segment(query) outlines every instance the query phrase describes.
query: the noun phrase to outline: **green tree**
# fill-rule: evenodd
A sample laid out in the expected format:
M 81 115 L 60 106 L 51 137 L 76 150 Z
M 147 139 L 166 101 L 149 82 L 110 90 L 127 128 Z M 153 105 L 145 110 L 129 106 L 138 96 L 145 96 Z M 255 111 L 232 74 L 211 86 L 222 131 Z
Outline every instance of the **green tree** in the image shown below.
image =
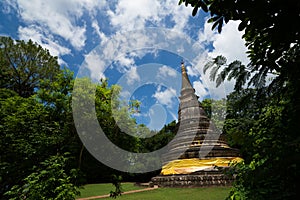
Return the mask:
M 38 103 L 42 104 L 52 118 L 48 119 L 59 127 L 59 137 L 60 139 L 56 146 L 57 152 L 68 152 L 72 153 L 74 157 L 79 157 L 81 143 L 78 137 L 74 124 L 72 113 L 72 106 L 71 108 L 72 100 L 72 94 L 74 81 L 73 74 L 74 73 L 67 69 L 61 69 L 59 73 L 55 76 L 55 80 L 51 80 L 47 79 L 40 82 L 41 88 L 37 90 L 35 96 Z
M 41 177 L 40 172 L 49 175 L 49 180 L 45 180 L 43 187 L 50 187 L 51 179 L 51 170 L 41 163 L 53 158 L 50 156 L 61 155 L 69 151 L 75 159 L 67 163 L 67 169 L 78 167 L 86 176 L 89 181 L 106 181 L 110 180 L 110 175 L 120 173 L 103 165 L 89 154 L 84 147 L 77 134 L 74 123 L 72 111 L 72 100 L 76 99 L 73 89 L 74 80 L 73 73 L 66 69 L 60 69 L 57 63 L 57 58 L 51 56 L 47 50 L 32 42 L 16 41 L 3 37 L 0 46 L 1 82 L 0 95 L 1 120 L 0 129 L 0 145 L 3 149 L 0 158 L 0 185 L 0 198 L 4 198 L 3 194 L 15 185 L 22 187 L 28 182 L 37 184 L 29 187 L 33 188 L 42 186 L 34 180 L 34 176 Z M 138 111 L 139 102 L 133 100 L 129 107 L 119 100 L 120 86 L 109 87 L 106 80 L 102 80 L 100 84 L 91 84 L 91 80 L 83 79 L 78 80 L 84 87 L 79 91 L 85 99 L 81 102 L 83 107 L 86 102 L 95 101 L 96 115 L 101 126 L 109 139 L 119 147 L 135 152 L 139 152 L 139 139 L 126 134 L 127 130 L 134 134 L 138 134 L 138 126 L 130 114 Z M 124 123 L 126 130 L 119 127 L 120 123 Z M 91 96 L 93 89 L 97 90 L 95 95 Z M 116 109 L 115 116 L 112 112 L 112 107 Z M 87 113 L 83 113 L 89 117 L 94 117 Z
M 167 145 L 173 138 L 176 135 L 177 131 L 176 121 L 175 120 L 171 122 L 163 127 L 160 131 L 155 134 L 152 131 L 151 135 L 153 135 L 152 137 L 143 139 L 141 141 L 141 151 L 144 152 L 151 152 L 159 149 Z
M 218 131 L 222 132 L 224 124 L 225 119 L 227 114 L 226 99 L 215 100 L 213 99 L 204 99 L 201 103 L 202 106 L 206 113 L 208 118 L 213 122 L 216 127 Z
M 244 164 L 237 165 L 237 170 L 238 174 L 236 184 L 231 194 L 233 198 L 258 199 L 294 199 L 296 194 L 298 175 L 299 160 L 296 155 L 300 152 L 300 139 L 297 131 L 299 127 L 297 113 L 299 113 L 299 105 L 298 107 L 299 98 L 298 93 L 299 89 L 299 85 L 294 85 L 294 80 L 286 79 L 283 84 L 279 84 L 282 78 L 281 73 L 266 87 L 259 86 L 256 90 L 248 90 L 243 94 L 244 89 L 240 87 L 245 84 L 240 82 L 238 77 L 243 76 L 240 72 L 235 73 L 237 68 L 232 68 L 229 64 L 219 75 L 225 71 L 229 72 L 224 78 L 233 78 L 237 77 L 237 81 L 235 91 L 230 97 L 236 100 L 228 102 L 234 103 L 229 106 L 231 114 L 231 118 L 227 118 L 225 128 L 228 134 L 239 143 L 245 159 Z M 220 63 L 216 63 L 209 66 L 213 68 L 213 80 L 217 75 L 216 65 Z M 295 58 L 294 53 L 288 57 Z M 248 80 L 241 78 L 242 82 Z M 262 176 L 267 178 L 261 179 Z
M 16 91 L 20 96 L 24 97 L 28 97 L 35 93 L 35 91 L 41 87 L 40 83 L 44 80 L 54 80 L 55 76 L 60 71 L 60 67 L 57 61 L 57 57 L 51 56 L 48 50 L 42 48 L 39 44 L 35 43 L 30 40 L 27 42 L 20 40 L 15 41 L 8 37 L 0 37 L 0 88 L 7 88 Z
M 107 81 L 103 80 L 99 83 L 92 83 L 90 79 L 86 78 L 76 80 L 76 89 L 72 97 L 73 101 L 78 103 L 80 108 L 84 109 L 87 108 L 90 102 L 94 102 L 95 106 L 96 116 L 100 125 L 102 130 L 109 140 L 117 146 L 128 151 L 135 152 L 139 152 L 140 145 L 139 138 L 135 137 L 138 133 L 138 126 L 135 120 L 131 116 L 131 106 L 123 102 L 119 98 L 119 93 L 121 90 L 120 86 L 114 85 L 108 87 Z M 81 168 L 82 170 L 87 173 L 87 177 L 89 181 L 110 181 L 111 174 L 121 175 L 128 178 L 128 174 L 124 174 L 108 167 L 98 161 L 91 156 L 86 149 L 82 145 Z M 94 117 L 87 109 L 86 111 L 80 112 L 84 120 L 82 126 L 86 126 Z M 116 161 L 121 161 L 130 162 L 129 158 L 119 157 L 116 154 L 116 157 L 106 159 L 116 159 Z M 98 153 L 105 155 L 107 154 L 107 149 L 104 144 L 101 148 Z
M 24 178 L 34 171 L 33 166 L 37 166 L 50 156 L 59 153 L 70 152 L 75 156 L 79 155 L 80 143 L 73 124 L 70 102 L 73 76 L 69 71 L 62 71 L 56 75 L 55 81 L 42 80 L 40 85 L 47 84 L 48 89 L 40 89 L 36 94 L 26 98 L 20 96 L 15 92 L 11 90 L 3 88 L 0 89 L 0 106 L 1 112 L 0 116 L 1 120 L 0 133 L 0 145 L 3 149 L 0 159 L 1 160 L 0 175 L 0 183 L 5 186 L 1 188 L 0 195 L 16 184 L 20 184 Z M 74 162 L 72 165 L 75 166 Z
M 130 114 L 139 106 L 133 101 L 131 105 L 126 102 L 122 102 L 119 98 L 119 94 L 121 90 L 121 87 L 117 85 L 113 85 L 109 88 L 106 80 L 103 80 L 100 85 L 96 85 L 96 96 L 95 101 L 97 116 L 99 122 L 104 132 L 113 143 L 122 148 L 134 152 L 138 152 L 139 138 L 135 137 L 138 133 L 137 128 L 138 126 L 134 118 L 132 118 Z
M 265 106 L 268 101 L 268 99 L 260 94 L 260 98 L 258 100 L 256 96 L 259 90 L 255 89 L 247 88 L 249 89 L 243 89 L 237 92 L 235 91 L 229 94 L 226 99 L 217 100 L 211 99 L 204 99 L 201 103 L 209 118 L 211 118 L 214 114 L 213 121 L 222 133 L 226 135 L 227 141 L 231 147 L 239 148 L 242 154 L 242 156 L 245 160 L 250 161 L 253 154 L 253 148 L 252 144 L 255 140 L 249 136 L 249 132 L 259 118 L 262 110 Z
M 45 161 L 51 156 L 66 152 L 70 152 L 74 155 L 79 155 L 79 145 L 80 143 L 73 124 L 71 108 L 71 95 L 73 84 L 73 73 L 65 69 L 61 69 L 57 62 L 57 58 L 50 55 L 48 50 L 31 41 L 26 42 L 22 41 L 14 41 L 10 38 L 6 37 L 0 37 L 0 63 L 1 67 L 0 74 L 0 107 L 1 111 L 0 116 L 1 120 L 0 129 L 0 145 L 3 149 L 0 158 L 0 183 L 2 187 L 0 189 L 0 198 L 4 198 L 3 195 L 6 191 L 10 190 L 12 186 L 22 184 L 25 178 L 36 171 L 32 166 L 41 166 L 40 163 Z M 75 161 L 71 164 L 75 167 Z
M 251 63 L 245 68 L 238 60 L 230 68 L 241 76 L 244 73 L 243 77 L 249 77 L 249 72 L 256 73 L 251 77 L 250 84 L 257 86 L 263 86 L 268 73 L 274 73 L 279 74 L 279 79 L 274 83 L 274 87 L 277 83 L 282 85 L 287 78 L 291 80 L 295 81 L 294 85 L 299 81 L 295 74 L 299 73 L 298 65 L 299 37 L 299 33 L 300 27 L 299 23 L 286 23 L 292 19 L 295 22 L 300 20 L 300 4 L 293 0 L 288 0 L 284 2 L 277 0 L 270 1 L 268 0 L 230 0 L 226 1 L 218 0 L 180 0 L 180 4 L 184 2 L 186 6 L 191 5 L 194 9 L 192 14 L 195 15 L 199 9 L 209 13 L 211 17 L 208 21 L 213 23 L 212 28 L 218 27 L 219 32 L 221 32 L 223 23 L 232 20 L 240 20 L 239 31 L 245 30 L 243 37 L 249 50 L 248 53 Z M 225 71 L 218 76 L 224 80 L 228 72 Z M 240 80 L 237 84 L 241 84 Z
M 299 177 L 299 162 L 300 140 L 298 132 L 300 127 L 298 114 L 300 110 L 299 104 L 300 100 L 299 94 L 300 82 L 299 78 L 300 70 L 300 44 L 299 39 L 300 23 L 288 23 L 291 19 L 295 22 L 300 20 L 300 3 L 290 0 L 284 2 L 277 0 L 270 1 L 266 0 L 245 0 L 241 1 L 230 0 L 226 1 L 218 0 L 181 0 L 180 3 L 185 2 L 186 5 L 191 5 L 194 9 L 192 15 L 196 14 L 199 8 L 212 15 L 208 22 L 213 22 L 213 28 L 218 27 L 218 31 L 221 32 L 223 23 L 232 20 L 240 20 L 239 29 L 245 31 L 243 37 L 249 50 L 248 55 L 251 62 L 246 66 L 237 60 L 227 65 L 224 56 L 218 56 L 206 65 L 204 70 L 211 69 L 210 78 L 219 84 L 226 79 L 236 79 L 235 92 L 241 92 L 246 85 L 256 87 L 255 96 L 243 102 L 255 107 L 232 108 L 237 117 L 242 116 L 238 121 L 232 121 L 231 127 L 241 124 L 248 124 L 243 145 L 248 148 L 249 154 L 244 163 L 238 165 L 236 169 L 238 174 L 237 182 L 231 194 L 231 199 L 296 199 L 297 184 Z M 274 75 L 267 85 L 266 83 L 270 74 Z M 257 104 L 253 101 L 261 101 L 263 105 Z M 239 112 L 243 113 L 252 112 L 243 116 Z M 230 127 L 227 131 L 235 131 Z M 245 119 L 244 123 L 240 119 Z
M 239 148 L 242 154 L 244 159 L 247 161 L 251 160 L 253 153 L 253 148 L 252 143 L 254 143 L 254 139 L 248 134 L 251 129 L 259 118 L 262 112 L 262 110 L 268 103 L 269 100 L 266 95 L 264 96 L 261 91 L 253 88 L 249 88 L 247 89 L 243 89 L 239 91 L 235 91 L 228 95 L 226 103 L 227 109 L 227 113 L 223 131 L 227 136 L 228 141 L 231 146 Z
M 1 124 L 0 128 L 1 146 L 4 150 L 1 154 L 1 185 L 6 186 L 0 188 L 4 190 L 19 182 L 22 178 L 30 173 L 32 166 L 42 161 L 50 154 L 54 154 L 56 151 L 55 146 L 57 145 L 59 138 L 58 125 L 52 121 L 48 111 L 33 98 L 23 98 L 17 95 L 9 98 L 0 100 L 1 116 Z
M 268 0 L 229 0 L 225 1 L 219 0 L 180 0 L 179 4 L 184 2 L 186 6 L 191 5 L 194 9 L 192 14 L 195 16 L 199 8 L 211 15 L 209 22 L 213 23 L 213 28 L 218 27 L 219 32 L 221 32 L 223 23 L 226 23 L 231 20 L 240 20 L 239 30 L 245 30 L 244 38 L 248 47 L 252 65 L 257 70 L 261 69 L 261 75 L 263 75 L 265 71 L 272 70 L 281 71 L 280 63 L 276 62 L 285 52 L 290 50 L 292 44 L 296 44 L 299 43 L 299 36 L 300 24 L 295 22 L 300 20 L 299 11 L 300 13 L 300 4 L 293 0 L 288 0 L 284 2 L 277 0 L 270 1 Z M 292 19 L 293 19 L 293 23 L 286 23 Z
M 36 168 L 33 172 L 24 179 L 21 185 L 17 185 L 13 186 L 11 190 L 6 193 L 9 198 L 15 200 L 20 199 L 37 200 L 35 199 L 46 200 L 74 200 L 76 196 L 80 195 L 79 188 L 73 183 L 77 180 L 78 170 L 76 169 L 68 169 L 68 165 L 67 163 L 70 158 L 68 154 L 52 156 L 48 159 L 42 162 L 41 162 L 40 166 Z

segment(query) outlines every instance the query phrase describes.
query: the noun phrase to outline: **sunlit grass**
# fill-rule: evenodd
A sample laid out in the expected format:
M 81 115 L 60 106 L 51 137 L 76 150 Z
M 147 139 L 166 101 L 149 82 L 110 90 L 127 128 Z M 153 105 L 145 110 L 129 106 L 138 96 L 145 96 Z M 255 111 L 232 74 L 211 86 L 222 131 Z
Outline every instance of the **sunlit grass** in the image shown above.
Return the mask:
M 153 190 L 130 194 L 125 194 L 117 198 L 121 200 L 224 200 L 228 195 L 230 187 L 211 187 L 207 188 L 160 188 Z M 87 186 L 86 184 L 85 189 L 81 190 L 81 197 L 85 197 L 102 195 L 109 194 L 109 191 L 114 190 L 113 184 L 92 184 Z M 123 183 L 122 186 L 125 191 L 140 189 L 144 189 L 142 187 L 138 187 L 131 183 Z
M 93 196 L 106 195 L 110 193 L 110 191 L 115 190 L 114 186 L 110 183 L 103 183 L 99 184 L 88 184 L 86 185 L 81 189 L 80 190 L 81 193 L 80 198 Z M 136 186 L 135 187 L 133 183 L 122 183 L 122 187 L 123 191 L 128 191 L 132 190 L 143 189 L 143 188 Z

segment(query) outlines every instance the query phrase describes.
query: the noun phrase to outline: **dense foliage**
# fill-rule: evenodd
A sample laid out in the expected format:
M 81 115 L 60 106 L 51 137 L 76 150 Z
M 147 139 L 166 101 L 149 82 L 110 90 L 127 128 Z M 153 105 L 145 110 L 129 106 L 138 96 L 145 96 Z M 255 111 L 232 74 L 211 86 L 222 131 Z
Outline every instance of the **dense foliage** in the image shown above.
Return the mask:
M 51 56 L 47 50 L 32 42 L 14 41 L 9 38 L 2 37 L 0 49 L 1 71 L 0 105 L 1 112 L 0 143 L 2 150 L 0 163 L 0 182 L 1 186 L 0 195 L 2 199 L 9 198 L 2 195 L 11 189 L 10 198 L 18 198 L 23 195 L 28 197 L 34 194 L 32 192 L 41 186 L 45 190 L 50 185 L 57 187 L 61 186 L 62 191 L 49 195 L 45 193 L 39 192 L 45 199 L 52 198 L 56 195 L 64 195 L 68 196 L 67 192 L 76 193 L 75 179 L 69 180 L 70 174 L 63 175 L 62 180 L 53 182 L 51 176 L 56 176 L 51 172 L 68 169 L 74 172 L 76 165 L 75 161 L 63 163 L 66 152 L 71 152 L 72 156 L 76 157 L 78 150 L 79 141 L 73 125 L 70 106 L 73 75 L 70 71 L 60 68 L 57 62 L 57 58 Z M 57 159 L 58 165 L 52 165 L 49 160 Z M 52 191 L 53 187 L 48 189 Z
M 176 122 L 175 120 L 169 123 L 170 124 L 164 125 L 164 126 L 161 130 L 151 137 L 146 139 L 142 139 L 141 142 L 141 151 L 146 152 L 151 152 L 159 149 L 165 146 L 172 140 L 176 133 L 177 128 L 176 126 Z
M 34 94 L 37 89 L 41 88 L 41 81 L 48 80 L 53 81 L 60 68 L 56 57 L 51 56 L 48 50 L 42 48 L 39 44 L 33 43 L 30 39 L 28 42 L 20 41 L 19 40 L 15 41 L 8 37 L 0 37 L 0 88 L 7 88 L 16 91 L 20 96 L 24 97 L 28 97 Z
M 179 2 L 194 7 L 193 16 L 200 9 L 211 14 L 209 22 L 213 22 L 213 28 L 217 27 L 221 33 L 223 23 L 232 20 L 240 20 L 239 31 L 245 30 L 243 37 L 248 48 L 248 55 L 251 63 L 244 65 L 238 60 L 228 64 L 223 55 L 215 58 L 205 66 L 204 70 L 210 70 L 210 78 L 219 84 L 226 79 L 236 79 L 235 92 L 230 97 L 229 114 L 225 123 L 225 130 L 235 143 L 240 146 L 245 157 L 245 162 L 236 166 L 237 180 L 235 186 L 231 192 L 230 199 L 297 199 L 296 195 L 299 181 L 299 154 L 300 150 L 299 123 L 300 100 L 299 95 L 300 81 L 299 77 L 300 71 L 299 65 L 300 61 L 300 24 L 295 22 L 300 20 L 300 3 L 292 0 L 285 1 L 275 0 L 230 0 L 226 1 L 218 0 L 183 0 Z M 253 89 L 243 90 L 246 85 L 255 87 Z
M 212 121 L 217 129 L 217 131 L 221 132 L 223 131 L 224 123 L 227 114 L 226 99 L 222 98 L 224 99 L 217 100 L 211 99 L 204 99 L 201 103 L 202 106 L 206 113 L 208 118 Z
M 52 57 L 46 49 L 31 41 L 14 41 L 10 38 L 2 37 L 0 41 L 0 111 L 0 145 L 2 149 L 0 159 L 0 199 L 6 199 L 10 198 L 15 199 L 25 198 L 30 199 L 74 199 L 78 192 L 78 186 L 85 182 L 110 182 L 112 174 L 116 174 L 116 178 L 122 176 L 124 181 L 147 181 L 159 171 L 142 175 L 137 175 L 119 172 L 106 166 L 98 161 L 87 151 L 77 135 L 72 114 L 72 98 L 76 98 L 73 91 L 74 77 L 72 72 L 59 66 L 56 57 Z M 175 122 L 167 126 L 157 135 L 144 125 L 138 125 L 132 117 L 133 113 L 138 112 L 140 102 L 133 100 L 128 104 L 119 100 L 120 87 L 116 85 L 108 86 L 107 80 L 102 80 L 98 83 L 92 84 L 88 78 L 80 78 L 77 82 L 91 87 L 80 91 L 87 100 L 92 99 L 95 103 L 96 115 L 100 125 L 108 138 L 119 147 L 134 152 L 149 152 L 162 147 L 174 136 L 172 130 L 176 124 Z M 156 135 L 150 138 L 142 139 L 134 136 L 140 135 Z M 95 90 L 95 97 L 91 96 L 90 90 Z M 90 117 L 88 112 L 86 117 Z M 116 193 L 121 192 L 117 189 Z
M 67 154 L 61 155 L 52 156 L 48 159 L 41 163 L 41 166 L 36 168 L 32 173 L 25 178 L 23 185 L 17 185 L 13 186 L 11 190 L 7 192 L 7 196 L 10 196 L 12 200 L 24 199 L 33 200 L 39 199 L 44 200 L 70 200 L 75 199 L 76 196 L 80 194 L 78 188 L 75 184 L 77 179 L 78 173 L 76 169 L 67 169 L 68 155 Z

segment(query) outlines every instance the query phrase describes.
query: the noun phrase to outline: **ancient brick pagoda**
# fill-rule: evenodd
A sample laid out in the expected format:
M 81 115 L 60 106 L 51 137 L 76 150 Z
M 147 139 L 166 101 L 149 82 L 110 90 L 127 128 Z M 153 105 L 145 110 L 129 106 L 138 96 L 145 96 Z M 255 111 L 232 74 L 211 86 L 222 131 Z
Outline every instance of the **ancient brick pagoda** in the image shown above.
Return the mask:
M 160 186 L 179 187 L 207 186 L 214 185 L 230 185 L 233 179 L 223 174 L 224 168 L 228 168 L 230 162 L 238 162 L 242 160 L 237 149 L 230 148 L 227 143 L 223 134 L 218 131 L 207 117 L 205 112 L 199 101 L 194 89 L 191 84 L 189 79 L 183 61 L 181 65 L 182 77 L 182 83 L 179 109 L 178 114 L 177 132 L 178 136 L 177 138 L 171 141 L 169 150 L 162 157 L 163 167 L 160 175 L 152 178 L 153 183 Z

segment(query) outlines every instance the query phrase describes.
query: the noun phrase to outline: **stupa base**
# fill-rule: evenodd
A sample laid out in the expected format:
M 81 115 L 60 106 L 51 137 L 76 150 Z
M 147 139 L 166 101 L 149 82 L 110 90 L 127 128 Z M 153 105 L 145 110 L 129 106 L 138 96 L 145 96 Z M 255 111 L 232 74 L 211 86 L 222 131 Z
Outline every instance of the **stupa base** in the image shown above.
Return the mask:
M 223 172 L 217 171 L 200 171 L 192 174 L 187 174 L 165 175 L 160 175 L 152 178 L 151 180 L 151 184 L 152 186 L 165 187 L 188 187 L 186 188 L 199 187 L 220 186 L 231 186 L 234 180 L 234 177 L 223 174 Z

